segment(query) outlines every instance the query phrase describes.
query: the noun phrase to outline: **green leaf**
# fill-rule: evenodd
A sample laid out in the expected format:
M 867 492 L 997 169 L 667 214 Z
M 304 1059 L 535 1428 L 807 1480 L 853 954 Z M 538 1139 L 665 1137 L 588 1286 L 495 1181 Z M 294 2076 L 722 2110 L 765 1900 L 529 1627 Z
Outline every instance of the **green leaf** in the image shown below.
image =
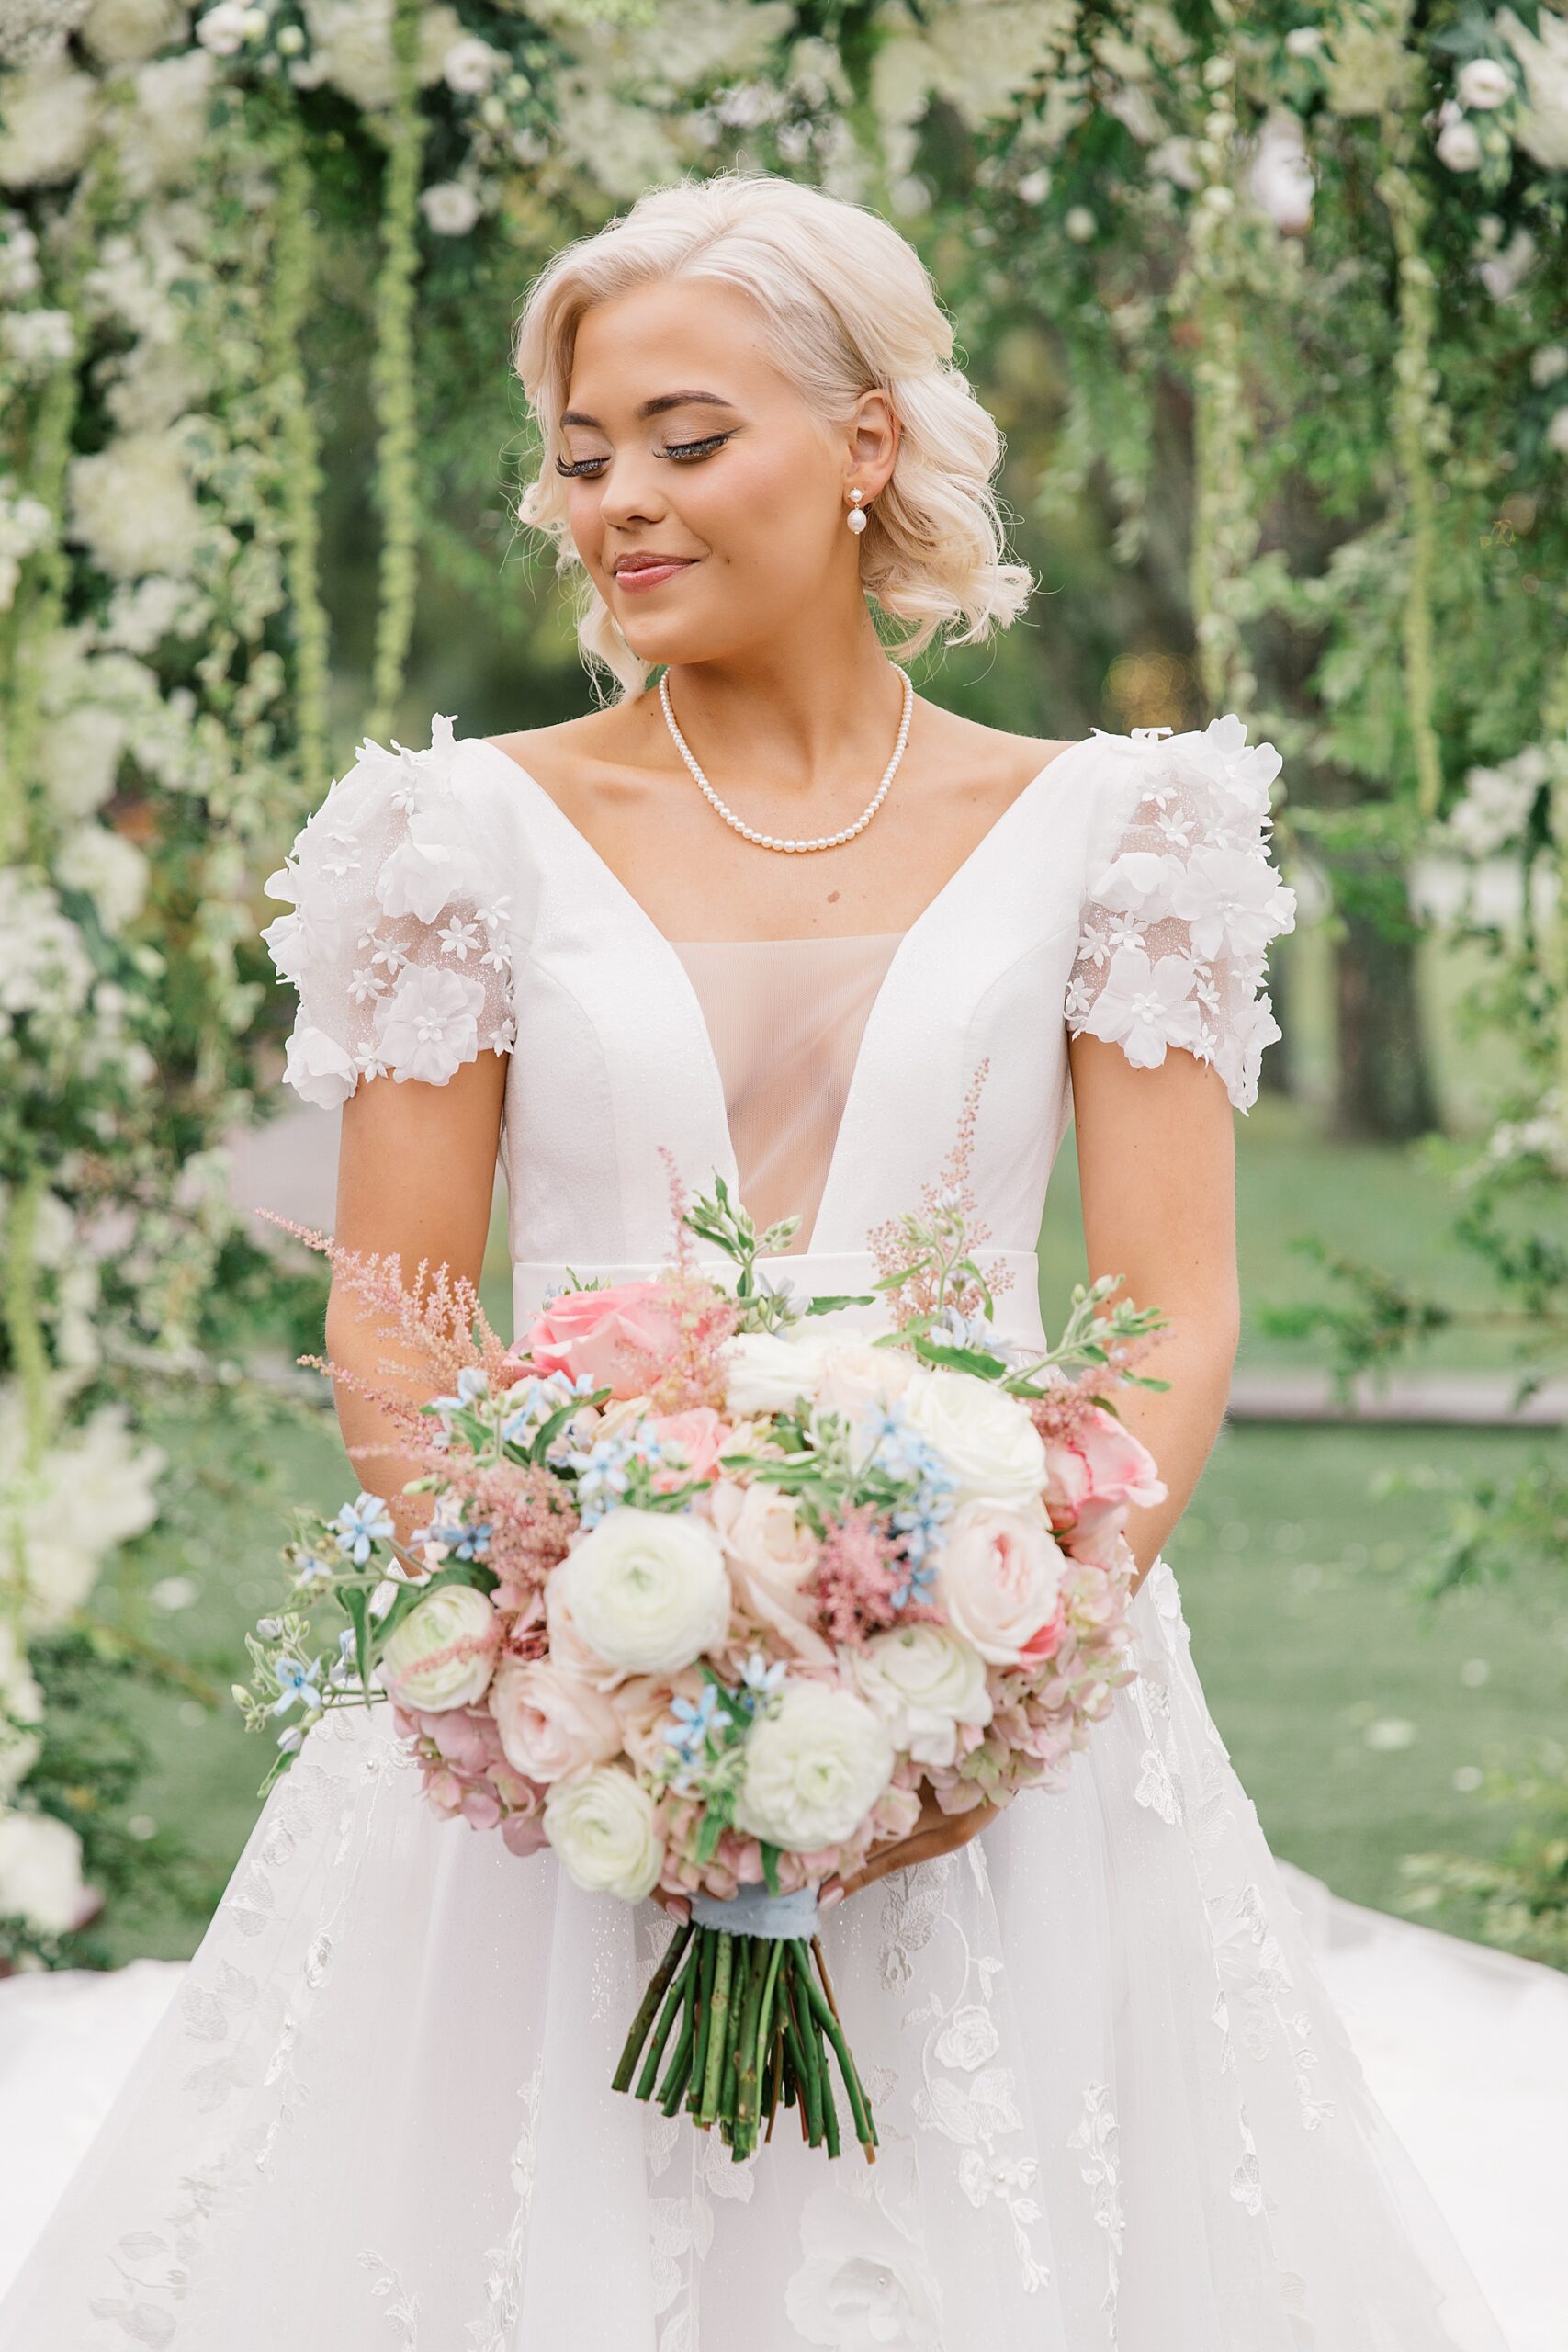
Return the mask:
M 764 1839 L 761 1844 L 761 1853 L 765 1883 L 771 1895 L 777 1896 L 780 1891 L 778 1878 L 778 1857 L 780 1849 Z
M 875 1294 L 857 1295 L 837 1295 L 825 1294 L 812 1296 L 805 1310 L 807 1316 L 821 1315 L 850 1306 L 875 1304 Z
M 948 1368 L 969 1373 L 985 1379 L 997 1382 L 1004 1376 L 1007 1367 L 1001 1359 L 986 1352 L 959 1345 L 938 1342 L 922 1334 L 914 1340 L 915 1352 L 924 1361 Z

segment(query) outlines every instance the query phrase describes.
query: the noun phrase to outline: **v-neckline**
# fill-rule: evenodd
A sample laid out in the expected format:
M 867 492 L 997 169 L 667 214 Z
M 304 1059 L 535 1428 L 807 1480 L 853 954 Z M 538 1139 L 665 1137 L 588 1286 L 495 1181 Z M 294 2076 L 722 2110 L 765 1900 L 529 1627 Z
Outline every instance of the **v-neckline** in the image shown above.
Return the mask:
M 937 923 L 945 907 L 1064 759 L 1096 743 L 1099 732 L 1067 744 L 1031 777 L 982 834 L 897 940 L 869 1006 L 854 1057 L 810 1233 L 800 1256 L 809 1253 L 837 1190 L 835 1182 L 881 1016 L 918 940 Z M 718 1057 L 697 989 L 676 944 L 665 934 L 634 892 L 532 772 L 489 737 L 457 737 L 455 752 L 473 745 L 505 763 L 577 847 L 613 899 L 622 904 L 636 926 L 650 938 L 682 991 L 702 1047 L 708 1085 L 728 1160 L 725 1174 L 739 1198 L 739 1170 Z

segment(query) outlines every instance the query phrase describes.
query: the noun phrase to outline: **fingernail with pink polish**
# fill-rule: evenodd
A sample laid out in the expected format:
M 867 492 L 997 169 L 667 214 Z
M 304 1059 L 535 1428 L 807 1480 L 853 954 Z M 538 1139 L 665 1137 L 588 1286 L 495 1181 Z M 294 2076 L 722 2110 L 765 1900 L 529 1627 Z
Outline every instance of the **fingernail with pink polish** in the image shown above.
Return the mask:
M 846 1891 L 842 1886 L 834 1886 L 827 1891 L 819 1899 L 819 1908 L 827 1909 L 841 1900 Z

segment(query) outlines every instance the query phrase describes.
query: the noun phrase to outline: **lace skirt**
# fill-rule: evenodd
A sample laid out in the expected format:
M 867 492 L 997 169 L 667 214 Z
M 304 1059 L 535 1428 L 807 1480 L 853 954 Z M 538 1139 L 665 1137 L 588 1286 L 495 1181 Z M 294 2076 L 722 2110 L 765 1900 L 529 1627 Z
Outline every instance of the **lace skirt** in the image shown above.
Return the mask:
M 887 1877 L 826 1915 L 823 1950 L 881 2132 L 876 2163 L 807 2150 L 793 2110 L 780 2109 L 772 2143 L 738 2165 L 718 2140 L 609 2088 L 625 2032 L 671 1928 L 660 1908 L 589 1898 L 543 1853 L 529 1860 L 427 1809 L 390 1734 L 389 1709 L 331 1716 L 267 1800 L 199 1951 L 0 2311 L 0 2352 L 274 2352 L 281 2342 L 361 2352 L 795 2352 L 801 2345 L 925 2352 L 1505 2352 L 1502 2336 L 1416 2172 L 1372 2101 L 1193 1675 L 1175 1578 L 1158 1563 L 1134 1603 L 1142 1668 L 1060 1794 L 1026 1796 L 959 1852 Z

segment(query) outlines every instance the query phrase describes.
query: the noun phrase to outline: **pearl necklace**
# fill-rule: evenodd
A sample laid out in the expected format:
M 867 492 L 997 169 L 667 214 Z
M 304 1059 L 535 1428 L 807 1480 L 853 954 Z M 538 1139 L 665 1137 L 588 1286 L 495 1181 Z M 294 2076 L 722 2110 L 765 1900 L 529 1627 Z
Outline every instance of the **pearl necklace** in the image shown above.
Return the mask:
M 903 691 L 903 707 L 894 752 L 869 803 L 855 821 L 834 834 L 812 839 L 777 839 L 749 826 L 731 810 L 711 786 L 678 728 L 671 706 L 667 669 L 660 678 L 659 691 L 662 709 L 672 740 L 690 774 L 716 812 L 742 837 L 765 849 L 792 854 L 822 851 L 849 842 L 866 828 L 884 800 L 905 751 L 913 712 L 914 692 L 908 672 L 898 673 Z

